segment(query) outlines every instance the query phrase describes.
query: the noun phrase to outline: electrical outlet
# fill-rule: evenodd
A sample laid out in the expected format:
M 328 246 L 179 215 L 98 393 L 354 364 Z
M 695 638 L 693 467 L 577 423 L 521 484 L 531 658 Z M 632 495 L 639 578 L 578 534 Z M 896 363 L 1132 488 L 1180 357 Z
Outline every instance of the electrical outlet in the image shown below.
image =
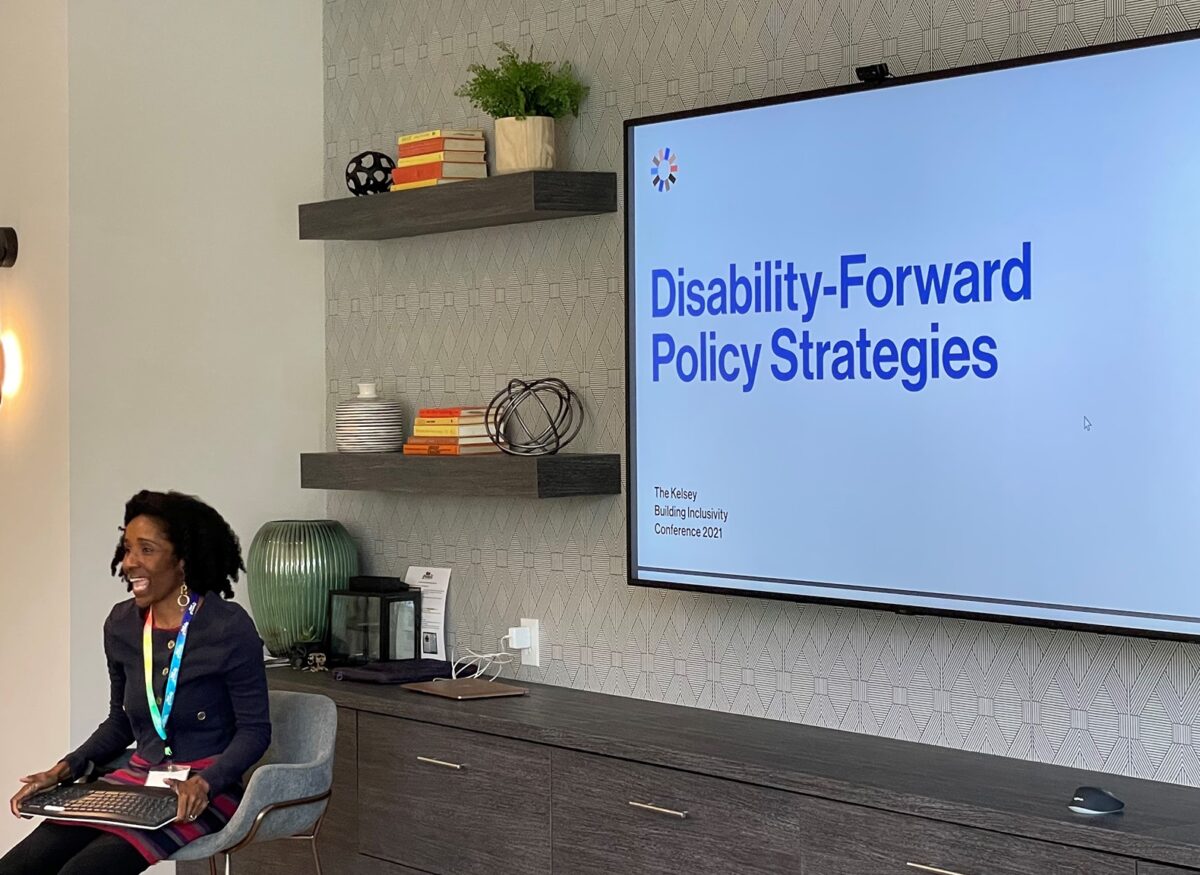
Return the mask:
M 521 665 L 540 667 L 540 636 L 538 619 L 521 618 L 520 625 L 531 630 L 531 644 L 528 648 L 521 650 Z

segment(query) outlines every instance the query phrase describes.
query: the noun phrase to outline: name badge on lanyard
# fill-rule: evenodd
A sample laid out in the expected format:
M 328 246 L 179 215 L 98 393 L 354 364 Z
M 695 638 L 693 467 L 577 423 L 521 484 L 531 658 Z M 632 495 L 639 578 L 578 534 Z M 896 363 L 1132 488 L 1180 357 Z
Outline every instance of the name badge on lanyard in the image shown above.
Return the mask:
M 196 598 L 190 598 L 184 612 L 181 625 L 174 646 L 164 694 L 162 708 L 160 709 L 154 695 L 153 682 L 154 677 L 152 651 L 153 608 L 147 609 L 143 638 L 143 647 L 146 693 L 152 721 L 156 732 L 163 741 L 167 741 L 166 726 L 173 706 L 178 680 L 178 676 L 189 628 L 197 603 Z M 169 757 L 173 755 L 171 747 L 166 744 L 164 752 Z

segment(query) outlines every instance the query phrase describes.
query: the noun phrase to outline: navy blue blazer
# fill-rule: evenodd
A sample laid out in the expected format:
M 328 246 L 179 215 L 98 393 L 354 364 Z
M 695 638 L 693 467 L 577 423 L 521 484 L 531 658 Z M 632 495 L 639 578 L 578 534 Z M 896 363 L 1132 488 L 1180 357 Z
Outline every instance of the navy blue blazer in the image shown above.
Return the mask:
M 174 761 L 191 762 L 217 756 L 217 761 L 199 773 L 209 783 L 212 797 L 236 783 L 264 754 L 270 742 L 271 730 L 263 645 L 251 618 L 241 606 L 210 592 L 191 621 L 181 664 L 174 704 L 166 726 L 168 740 L 165 744 L 154 729 L 146 696 L 143 654 L 144 614 L 131 599 L 116 604 L 104 623 L 104 646 L 110 681 L 110 708 L 108 716 L 79 748 L 64 758 L 74 778 L 86 773 L 92 764 L 104 765 L 136 741 L 138 755 L 155 766 L 167 759 L 164 748 L 169 743 Z M 153 634 L 154 692 L 161 703 L 177 630 L 155 630 Z

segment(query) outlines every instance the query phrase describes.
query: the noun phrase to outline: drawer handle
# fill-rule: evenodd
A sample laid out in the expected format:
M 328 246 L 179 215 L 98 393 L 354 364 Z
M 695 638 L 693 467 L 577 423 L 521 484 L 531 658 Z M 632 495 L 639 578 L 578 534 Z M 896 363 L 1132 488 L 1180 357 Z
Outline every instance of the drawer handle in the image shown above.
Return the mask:
M 462 770 L 464 765 L 417 755 L 416 759 L 421 762 L 442 767 L 458 770 Z
M 923 872 L 934 873 L 937 875 L 962 875 L 962 873 L 917 863 L 907 862 L 906 866 Z
M 650 804 L 633 801 L 628 801 L 630 806 L 641 809 L 682 819 L 686 819 L 688 815 L 687 811 L 674 810 L 661 807 Z

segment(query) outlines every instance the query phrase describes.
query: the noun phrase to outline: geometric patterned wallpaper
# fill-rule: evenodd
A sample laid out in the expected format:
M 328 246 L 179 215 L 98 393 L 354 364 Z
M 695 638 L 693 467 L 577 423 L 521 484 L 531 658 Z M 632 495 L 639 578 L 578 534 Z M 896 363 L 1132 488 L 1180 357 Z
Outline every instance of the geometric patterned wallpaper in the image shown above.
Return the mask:
M 491 650 L 504 629 L 524 615 L 542 619 L 542 667 L 518 672 L 525 679 L 1200 786 L 1200 646 L 1030 627 L 629 587 L 625 582 L 624 497 L 546 500 L 461 499 L 331 491 L 327 510 L 357 537 L 370 572 L 400 575 L 409 564 L 452 565 L 451 642 Z M 392 153 L 397 134 L 430 126 L 493 128 L 454 92 L 471 61 L 494 61 L 498 40 L 551 60 L 570 60 L 591 88 L 580 117 L 559 123 L 560 167 L 622 171 L 621 122 L 627 117 L 846 83 L 854 65 L 885 60 L 897 75 L 1190 28 L 1200 23 L 1200 0 L 806 0 L 330 0 L 324 9 L 326 196 L 345 196 L 343 173 L 347 158 L 367 148 Z M 581 392 L 589 419 L 573 450 L 624 452 L 623 269 L 621 213 L 384 242 L 326 243 L 328 444 L 334 408 L 365 377 L 407 408 L 484 401 L 511 376 L 559 376 Z

